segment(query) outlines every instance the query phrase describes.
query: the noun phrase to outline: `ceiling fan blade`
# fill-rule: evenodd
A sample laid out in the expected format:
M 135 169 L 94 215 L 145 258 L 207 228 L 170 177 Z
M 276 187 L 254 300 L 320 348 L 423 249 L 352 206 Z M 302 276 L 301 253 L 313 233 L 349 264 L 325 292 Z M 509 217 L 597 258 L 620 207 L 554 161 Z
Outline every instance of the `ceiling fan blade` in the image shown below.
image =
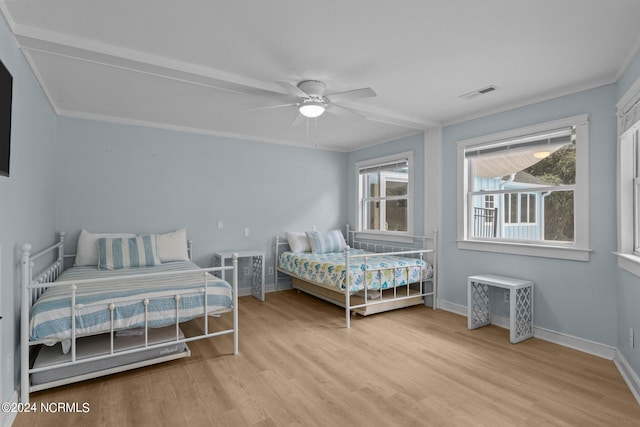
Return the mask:
M 296 86 L 288 82 L 280 81 L 276 81 L 277 85 L 278 84 L 284 88 L 292 95 L 298 97 L 308 98 L 310 96 Z
M 274 105 L 259 107 L 252 107 L 243 109 L 243 111 L 252 111 L 263 110 L 280 108 L 287 107 L 296 106 L 299 104 L 295 103 L 291 103 L 287 104 L 282 104 Z
M 330 104 L 328 108 L 327 107 L 327 112 L 331 113 L 337 116 L 346 118 L 347 119 L 367 119 L 367 116 L 360 112 L 356 110 L 339 105 L 335 104 Z
M 334 103 L 339 102 L 352 101 L 358 99 L 370 97 L 375 97 L 377 94 L 373 89 L 369 88 L 362 88 L 353 90 L 335 93 L 324 96 L 327 100 Z
M 301 114 L 297 112 L 297 113 L 294 119 L 290 124 L 291 127 L 299 126 L 305 122 L 306 117 Z

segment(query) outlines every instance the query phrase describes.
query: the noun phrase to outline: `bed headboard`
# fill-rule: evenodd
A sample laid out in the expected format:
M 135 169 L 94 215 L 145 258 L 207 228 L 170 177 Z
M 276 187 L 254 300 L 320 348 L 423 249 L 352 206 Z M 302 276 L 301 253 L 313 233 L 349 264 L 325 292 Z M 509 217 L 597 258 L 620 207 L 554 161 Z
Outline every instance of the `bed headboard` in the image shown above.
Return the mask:
M 55 281 L 64 270 L 64 243 L 66 232 L 58 232 L 58 242 L 33 255 L 31 253 L 32 248 L 30 244 L 26 243 L 21 246 L 22 255 L 21 260 L 22 275 L 21 282 L 23 288 L 23 292 L 27 293 L 27 286 L 32 283 L 37 283 L 41 284 L 48 283 Z M 28 293 L 32 303 L 42 294 L 46 288 L 37 288 Z M 34 277 L 34 269 L 37 261 L 48 262 L 53 259 L 51 263 L 39 269 L 40 273 Z

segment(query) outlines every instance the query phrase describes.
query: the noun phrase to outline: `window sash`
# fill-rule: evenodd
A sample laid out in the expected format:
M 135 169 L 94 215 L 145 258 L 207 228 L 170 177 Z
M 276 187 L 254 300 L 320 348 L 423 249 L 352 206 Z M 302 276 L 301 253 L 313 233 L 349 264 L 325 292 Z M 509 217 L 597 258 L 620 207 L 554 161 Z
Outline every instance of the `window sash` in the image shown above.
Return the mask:
M 383 232 L 393 234 L 409 234 L 413 233 L 412 218 L 412 209 L 413 187 L 412 182 L 413 176 L 412 165 L 413 152 L 405 152 L 382 158 L 369 160 L 356 163 L 355 167 L 358 190 L 357 212 L 358 218 L 358 231 L 364 231 Z M 398 194 L 405 192 L 404 188 L 389 191 L 396 194 L 387 195 L 387 186 L 393 183 L 406 183 L 406 194 Z M 377 175 L 378 182 L 377 188 L 373 191 L 369 183 L 371 174 Z M 388 230 L 388 226 L 394 226 L 391 228 L 404 228 L 407 230 Z M 406 173 L 397 171 L 397 169 L 406 169 Z M 389 220 L 393 224 L 388 224 Z

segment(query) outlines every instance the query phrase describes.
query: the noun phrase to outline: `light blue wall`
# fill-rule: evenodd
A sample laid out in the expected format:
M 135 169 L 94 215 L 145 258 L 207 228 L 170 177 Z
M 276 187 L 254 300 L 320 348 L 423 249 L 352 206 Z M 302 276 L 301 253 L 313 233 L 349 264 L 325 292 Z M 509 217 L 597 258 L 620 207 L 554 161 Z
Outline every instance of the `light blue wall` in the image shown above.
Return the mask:
M 625 94 L 640 76 L 640 52 L 637 52 L 636 54 L 629 63 L 629 64 L 620 77 L 617 83 L 617 87 L 616 94 L 617 92 L 616 101 L 617 101 Z
M 339 227 L 346 222 L 346 212 L 341 208 L 346 196 L 346 166 L 344 153 L 333 152 L 181 132 L 60 117 L 58 129 L 60 165 L 56 227 L 69 233 L 69 248 L 74 250 L 79 231 L 83 228 L 95 232 L 163 232 L 185 227 L 194 245 L 194 261 L 201 266 L 211 266 L 213 254 L 218 251 L 256 249 L 268 253 L 267 266 L 272 266 L 272 246 L 275 235 L 289 230 L 306 231 L 315 225 L 319 230 Z M 243 237 L 244 228 L 250 228 L 250 237 Z M 223 220 L 224 229 L 218 229 L 218 220 Z M 267 276 L 266 283 L 273 283 L 273 276 Z
M 618 349 L 629 363 L 636 373 L 640 376 L 640 278 L 620 269 L 618 277 L 618 299 L 619 303 L 618 318 Z M 617 86 L 617 100 L 622 97 L 640 76 L 640 53 L 638 53 L 620 79 Z M 631 348 L 629 341 L 629 327 L 635 330 L 635 348 Z
M 618 303 L 616 282 L 617 272 L 612 252 L 616 246 L 615 201 L 616 139 L 616 123 L 614 113 L 616 98 L 616 85 L 610 85 L 594 89 L 443 128 L 443 227 L 442 234 L 443 252 L 440 261 L 442 300 L 463 306 L 467 304 L 466 279 L 469 275 L 488 272 L 529 279 L 535 281 L 535 324 L 539 327 L 613 346 L 617 344 L 617 309 Z M 590 262 L 580 262 L 463 250 L 457 249 L 456 198 L 457 184 L 456 141 L 568 117 L 589 112 L 590 152 L 590 224 L 592 253 Z
M 19 345 L 20 249 L 21 243 L 28 242 L 39 248 L 52 243 L 55 237 L 55 211 L 56 153 L 55 148 L 56 118 L 15 40 L 4 22 L 0 17 L 0 58 L 13 76 L 12 130 L 10 177 L 0 177 L 0 245 L 2 249 L 0 300 L 0 313 L 3 317 L 1 330 L 0 379 L 2 383 L 2 402 L 8 401 L 16 387 L 19 367 Z
M 421 133 L 415 135 L 348 153 L 347 158 L 347 165 L 348 165 L 346 185 L 346 198 L 345 206 L 349 223 L 353 227 L 356 223 L 356 203 L 357 199 L 356 188 L 356 179 L 355 164 L 360 161 L 368 160 L 409 151 L 413 151 L 414 171 L 414 187 L 413 191 L 414 197 L 413 213 L 414 223 L 414 234 L 419 235 L 424 234 L 424 184 L 425 180 L 424 167 L 424 135 Z

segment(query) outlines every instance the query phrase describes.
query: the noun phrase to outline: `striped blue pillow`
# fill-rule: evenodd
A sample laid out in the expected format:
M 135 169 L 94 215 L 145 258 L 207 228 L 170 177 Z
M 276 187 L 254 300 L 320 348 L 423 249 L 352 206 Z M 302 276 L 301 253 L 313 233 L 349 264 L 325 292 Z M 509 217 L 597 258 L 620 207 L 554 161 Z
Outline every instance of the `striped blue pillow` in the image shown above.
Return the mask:
M 110 270 L 123 268 L 155 266 L 161 264 L 157 254 L 156 241 L 156 236 L 152 234 L 148 234 L 127 238 L 101 238 L 97 240 L 98 248 L 98 269 L 106 269 Z
M 306 233 L 312 253 L 322 253 L 341 252 L 346 249 L 346 243 L 340 230 L 332 230 L 330 231 L 317 232 L 313 231 Z

